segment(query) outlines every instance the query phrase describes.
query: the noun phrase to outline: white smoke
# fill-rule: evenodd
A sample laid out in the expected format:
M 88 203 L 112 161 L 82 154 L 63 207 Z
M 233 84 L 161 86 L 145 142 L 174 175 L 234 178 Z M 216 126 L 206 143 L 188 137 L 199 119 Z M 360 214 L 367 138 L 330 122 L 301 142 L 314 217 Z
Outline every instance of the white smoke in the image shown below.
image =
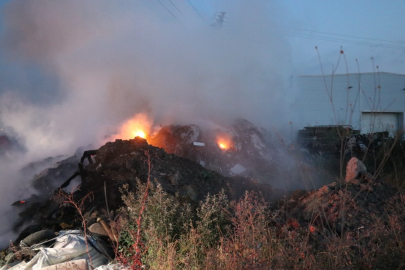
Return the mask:
M 13 1 L 4 7 L 5 17 L 5 31 L 2 44 L 9 60 L 23 63 L 35 63 L 43 70 L 56 75 L 64 95 L 47 106 L 15 95 L 10 96 L 2 89 L 1 103 L 3 123 L 14 127 L 18 133 L 23 134 L 30 130 L 30 135 L 26 142 L 29 149 L 41 150 L 53 148 L 67 150 L 73 146 L 100 138 L 136 113 L 148 111 L 157 122 L 194 122 L 198 119 L 222 122 L 239 117 L 243 117 L 263 125 L 276 124 L 271 115 L 279 112 L 284 100 L 284 80 L 289 67 L 288 46 L 281 35 L 277 32 L 271 19 L 271 7 L 264 1 L 234 1 L 228 6 L 222 3 L 230 17 L 220 30 L 212 28 L 207 21 L 201 20 L 186 3 L 177 2 L 178 6 L 188 17 L 178 14 L 179 22 L 158 4 L 99 1 Z M 10 107 L 4 104 L 17 104 Z
M 201 18 L 187 1 L 172 1 L 180 9 L 181 14 L 167 1 L 160 1 L 173 12 L 174 17 L 157 1 L 139 1 L 73 0 L 69 1 L 15 0 L 4 4 L 1 38 L 0 57 L 13 68 L 6 73 L 16 81 L 23 77 L 33 84 L 22 83 L 0 84 L 0 121 L 5 126 L 13 127 L 27 149 L 23 162 L 58 154 L 71 154 L 79 146 L 102 141 L 104 137 L 116 131 L 123 122 L 137 113 L 147 113 L 159 124 L 177 123 L 182 124 L 209 122 L 228 123 L 239 116 L 266 127 L 282 123 L 287 125 L 288 121 L 283 110 L 286 100 L 285 83 L 290 71 L 289 46 L 272 21 L 274 10 L 267 0 L 209 1 L 199 6 Z M 210 26 L 214 12 L 227 11 L 222 28 L 217 29 Z M 12 195 L 18 184 L 6 184 Z M 10 177 L 2 178 L 3 187 Z

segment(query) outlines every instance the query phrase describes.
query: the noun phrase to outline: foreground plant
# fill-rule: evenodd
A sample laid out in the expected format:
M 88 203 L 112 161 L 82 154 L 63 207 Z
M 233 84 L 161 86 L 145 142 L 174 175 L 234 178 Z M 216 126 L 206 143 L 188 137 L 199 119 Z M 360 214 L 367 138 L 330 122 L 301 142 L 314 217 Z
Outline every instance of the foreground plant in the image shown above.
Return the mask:
M 355 186 L 340 187 L 337 183 L 335 189 L 328 190 L 327 186 L 306 197 L 301 202 L 307 214 L 292 212 L 288 208 L 269 206 L 260 195 L 254 192 L 246 192 L 242 198 L 237 201 L 229 201 L 224 191 L 213 195 L 209 195 L 198 205 L 194 205 L 178 196 L 169 194 L 157 183 L 151 182 L 149 186 L 138 181 L 136 192 L 129 191 L 127 187 L 123 189 L 123 198 L 125 205 L 121 210 L 119 251 L 121 257 L 136 268 L 140 266 L 132 259 L 135 251 L 132 247 L 139 232 L 143 252 L 138 260 L 149 269 L 374 269 L 401 269 L 405 264 L 405 224 L 404 215 L 405 196 L 399 192 L 381 207 L 381 214 L 371 211 L 365 226 L 340 230 L 334 224 L 342 215 L 346 216 L 361 210 L 369 195 L 366 189 L 360 195 L 352 194 L 354 198 L 350 197 L 350 190 L 355 190 Z M 341 206 L 328 205 L 329 196 Z M 149 187 L 147 199 L 143 200 L 146 187 Z M 141 222 L 137 222 L 141 209 L 143 214 Z

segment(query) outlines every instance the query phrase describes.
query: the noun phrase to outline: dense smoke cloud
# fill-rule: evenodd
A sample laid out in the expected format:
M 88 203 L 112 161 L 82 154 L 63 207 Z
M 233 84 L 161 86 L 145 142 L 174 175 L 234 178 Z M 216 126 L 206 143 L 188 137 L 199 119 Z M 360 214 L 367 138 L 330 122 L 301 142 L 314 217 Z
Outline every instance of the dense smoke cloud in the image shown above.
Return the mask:
M 20 133 L 31 132 L 26 141 L 30 149 L 41 150 L 45 148 L 68 149 L 106 135 L 127 119 L 140 112 L 148 112 L 158 123 L 193 123 L 202 120 L 222 123 L 238 117 L 243 117 L 266 126 L 275 124 L 271 115 L 279 111 L 284 97 L 283 91 L 285 75 L 288 68 L 288 47 L 275 29 L 271 17 L 272 10 L 266 1 L 256 1 L 254 5 L 249 1 L 221 1 L 217 4 L 207 4 L 212 12 L 227 10 L 226 21 L 221 29 L 210 28 L 208 19 L 201 19 L 189 4 L 180 1 L 176 4 L 183 14 L 173 12 L 178 21 L 157 2 L 97 1 L 13 1 L 4 6 L 4 31 L 2 39 L 3 56 L 9 61 L 41 70 L 43 79 L 58 78 L 54 85 L 54 92 L 49 89 L 35 90 L 46 92 L 50 101 L 46 106 L 33 95 L 25 95 L 32 89 L 1 89 L 2 122 L 12 126 Z
M 17 168 L 31 161 L 60 154 L 71 154 L 81 145 L 102 143 L 107 135 L 114 134 L 123 123 L 138 113 L 146 113 L 153 119 L 155 124 L 196 124 L 207 123 L 226 124 L 238 117 L 242 117 L 266 127 L 289 122 L 282 116 L 286 98 L 285 81 L 289 73 L 289 47 L 276 29 L 272 20 L 275 10 L 267 1 L 208 1 L 203 5 L 197 6 L 200 16 L 187 1 L 172 1 L 182 13 L 177 11 L 168 1 L 161 2 L 172 11 L 173 16 L 157 1 L 109 1 L 105 0 L 39 1 L 14 0 L 3 5 L 0 29 L 0 124 L 5 127 L 12 127 L 26 150 L 25 155 L 11 161 Z M 5 161 L 0 171 L 10 171 L 8 177 L 3 177 L 1 185 L 5 187 L 5 182 L 13 182 L 6 186 L 9 194 L 16 194 L 21 188 L 21 182 L 15 180 Z M 209 26 L 215 20 L 214 13 L 226 11 L 225 22 L 220 29 Z

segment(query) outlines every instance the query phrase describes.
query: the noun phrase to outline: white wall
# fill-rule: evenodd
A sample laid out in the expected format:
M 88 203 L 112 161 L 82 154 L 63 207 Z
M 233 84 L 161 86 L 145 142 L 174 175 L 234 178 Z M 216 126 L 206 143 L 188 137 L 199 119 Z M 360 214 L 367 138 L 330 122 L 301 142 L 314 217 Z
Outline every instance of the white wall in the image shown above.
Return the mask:
M 300 76 L 296 78 L 294 82 L 296 92 L 292 108 L 295 129 L 301 129 L 306 126 L 323 125 L 331 125 L 340 124 L 351 125 L 356 129 L 361 129 L 362 112 L 388 112 L 405 113 L 405 75 L 394 74 L 390 73 L 361 73 L 357 74 L 326 76 Z M 404 118 L 401 118 L 403 128 Z

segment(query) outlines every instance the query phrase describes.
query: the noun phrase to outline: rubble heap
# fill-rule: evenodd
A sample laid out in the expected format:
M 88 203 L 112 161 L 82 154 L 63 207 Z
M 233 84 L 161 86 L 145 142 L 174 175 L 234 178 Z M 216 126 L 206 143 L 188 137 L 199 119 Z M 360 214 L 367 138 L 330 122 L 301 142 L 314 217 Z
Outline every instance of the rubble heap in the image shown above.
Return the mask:
M 158 133 L 150 139 L 151 144 L 162 148 L 167 152 L 189 159 L 200 164 L 206 168 L 217 172 L 225 176 L 232 176 L 237 175 L 251 177 L 256 179 L 264 183 L 270 183 L 270 179 L 274 179 L 281 175 L 285 168 L 283 162 L 283 156 L 287 154 L 284 146 L 277 144 L 277 140 L 272 139 L 268 131 L 262 128 L 258 128 L 248 121 L 244 119 L 238 119 L 228 128 L 223 128 L 210 133 L 204 133 L 197 125 L 171 125 L 162 127 Z M 218 137 L 227 140 L 227 146 L 222 148 Z
M 108 143 L 97 150 L 89 162 L 82 158 L 83 163 L 75 164 L 79 158 L 74 156 L 60 162 L 55 167 L 47 169 L 35 177 L 33 185 L 42 191 L 54 196 L 58 194 L 57 187 L 62 185 L 66 180 L 68 175 L 75 175 L 80 176 L 82 182 L 79 189 L 73 194 L 76 202 L 91 192 L 93 200 L 85 205 L 86 211 L 104 213 L 107 205 L 110 210 L 115 210 L 122 205 L 120 189 L 124 184 L 128 184 L 131 191 L 136 189 L 137 179 L 144 183 L 150 176 L 150 180 L 161 185 L 165 191 L 195 205 L 208 194 L 215 194 L 224 189 L 231 200 L 239 197 L 247 190 L 254 190 L 262 192 L 264 196 L 268 198 L 272 197 L 273 189 L 268 185 L 258 183 L 250 178 L 236 177 L 230 178 L 209 170 L 190 160 L 166 153 L 163 149 L 149 145 L 144 139 L 137 137 L 131 140 L 118 140 Z M 75 211 L 69 204 L 62 208 L 49 194 L 46 200 L 40 200 L 38 196 L 33 195 L 31 198 L 25 199 L 26 203 L 21 206 L 22 210 L 19 215 L 21 219 L 15 226 L 16 231 L 25 222 L 30 221 L 33 228 L 51 229 L 55 231 L 65 228 L 74 228 L 80 225 L 80 221 L 74 219 Z M 30 228 L 19 239 L 33 232 Z
M 310 227 L 312 231 L 325 235 L 335 234 L 340 235 L 343 233 L 356 234 L 361 230 L 375 229 L 379 225 L 375 222 L 378 220 L 384 224 L 388 224 L 390 215 L 396 215 L 400 220 L 405 221 L 405 214 L 404 209 L 395 208 L 402 205 L 401 201 L 403 199 L 397 189 L 382 181 L 374 181 L 371 174 L 362 174 L 357 178 L 344 182 L 334 182 L 324 186 L 317 190 L 311 191 L 298 190 L 292 193 L 290 197 L 276 212 L 278 217 L 284 216 L 286 219 L 279 220 L 280 224 L 288 224 L 293 220 L 297 228 L 300 227 L 306 229 Z
M 135 193 L 142 183 L 149 181 L 154 185 L 158 185 L 167 194 L 196 212 L 197 207 L 208 194 L 218 194 L 222 189 L 229 200 L 239 200 L 247 190 L 251 190 L 263 195 L 264 219 L 265 228 L 269 230 L 271 239 L 286 247 L 305 247 L 307 253 L 316 255 L 335 246 L 333 239 L 341 239 L 340 245 L 354 250 L 366 258 L 369 250 L 385 237 L 404 230 L 405 226 L 405 198 L 402 193 L 371 173 L 361 161 L 354 157 L 348 163 L 346 180 L 332 183 L 312 191 L 298 190 L 282 199 L 283 193 L 260 181 L 259 177 L 244 177 L 244 175 L 274 177 L 282 166 L 274 160 L 283 156 L 283 150 L 269 140 L 265 130 L 257 129 L 249 121 L 239 119 L 229 130 L 221 130 L 221 134 L 228 134 L 233 144 L 224 150 L 210 134 L 204 134 L 196 125 L 163 127 L 156 136 L 151 139 L 151 143 L 160 147 L 150 145 L 145 139 L 139 137 L 129 140 L 116 140 L 94 150 L 80 150 L 84 155 L 76 154 L 39 173 L 32 181 L 39 194 L 12 204 L 20 209 L 20 219 L 15 225 L 16 232 L 24 228 L 13 244 L 25 251 L 24 246 L 33 234 L 47 232 L 53 235 L 62 230 L 69 230 L 66 235 L 82 234 L 75 229 L 83 228 L 83 218 L 88 227 L 97 227 L 104 237 L 111 240 L 114 236 L 108 230 L 107 220 L 113 220 L 117 215 L 117 210 L 123 206 L 121 188 L 125 186 L 125 191 Z M 70 194 L 71 183 L 75 178 L 80 179 L 80 187 Z M 12 250 L 2 251 L 0 259 L 9 262 Z M 79 219 L 77 209 L 69 202 L 83 202 Z M 114 256 L 106 253 L 102 259 L 104 263 Z M 31 259 L 36 253 L 31 250 L 26 255 Z M 260 245 L 255 244 L 255 248 L 260 249 Z

